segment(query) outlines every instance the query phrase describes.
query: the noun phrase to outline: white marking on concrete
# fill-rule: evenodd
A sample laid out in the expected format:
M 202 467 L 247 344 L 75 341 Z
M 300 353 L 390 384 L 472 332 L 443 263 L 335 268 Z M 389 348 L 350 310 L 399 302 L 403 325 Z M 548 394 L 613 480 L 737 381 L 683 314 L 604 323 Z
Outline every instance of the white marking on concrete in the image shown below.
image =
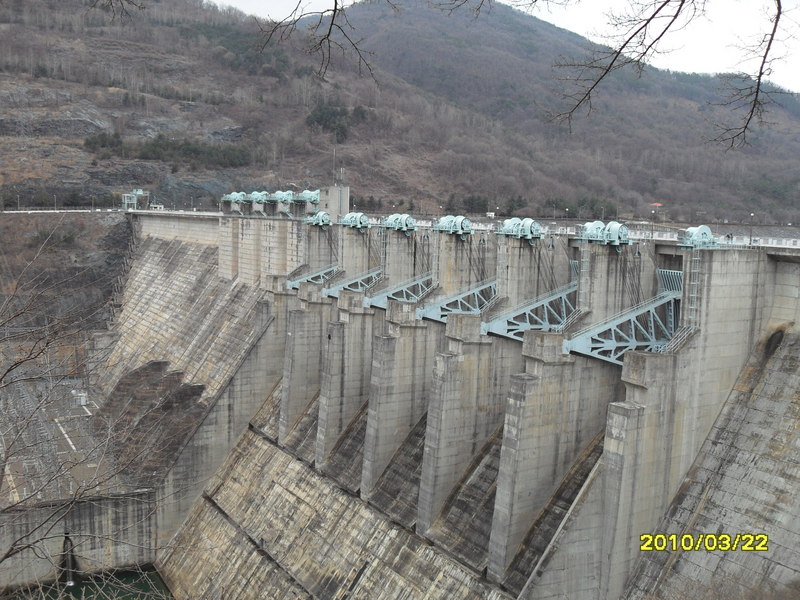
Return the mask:
M 16 503 L 20 502 L 20 497 L 11 472 L 10 467 L 7 463 L 5 466 L 5 476 L 8 483 L 10 493 L 12 497 L 13 502 Z
M 64 428 L 59 421 L 59 419 L 55 419 L 55 422 L 67 441 L 73 452 L 77 452 L 77 448 L 75 446 Z

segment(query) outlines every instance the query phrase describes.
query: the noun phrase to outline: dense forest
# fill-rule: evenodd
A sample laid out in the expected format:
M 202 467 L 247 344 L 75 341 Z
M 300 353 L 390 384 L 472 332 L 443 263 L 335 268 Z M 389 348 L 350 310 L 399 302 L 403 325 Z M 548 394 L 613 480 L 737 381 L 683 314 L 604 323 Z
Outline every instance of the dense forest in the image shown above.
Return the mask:
M 713 104 L 720 101 L 719 78 L 646 69 L 641 78 L 623 70 L 606 83 L 588 115 L 580 115 L 569 127 L 550 118 L 563 109 L 563 90 L 553 66 L 561 57 L 581 56 L 589 43 L 576 35 L 499 4 L 476 19 L 468 12 L 443 13 L 422 2 L 402 2 L 397 12 L 385 2 L 364 2 L 348 12 L 373 68 L 373 77 L 359 73 L 355 59 L 337 56 L 323 79 L 317 73 L 318 57 L 303 53 L 302 29 L 289 42 L 262 47 L 257 21 L 237 11 L 197 0 L 148 0 L 146 9 L 124 20 L 90 7 L 90 0 L 7 0 L 0 4 L 0 199 L 7 206 L 36 203 L 77 204 L 141 186 L 150 189 L 170 206 L 215 205 L 221 194 L 235 190 L 319 187 L 339 178 L 351 186 L 357 207 L 375 211 L 400 207 L 428 213 L 496 211 L 550 218 L 559 216 L 636 218 L 649 217 L 695 222 L 746 221 L 752 211 L 760 223 L 800 222 L 800 102 L 790 94 L 767 115 L 773 125 L 756 130 L 748 147 L 730 151 L 711 143 L 717 125 L 731 117 L 727 108 Z

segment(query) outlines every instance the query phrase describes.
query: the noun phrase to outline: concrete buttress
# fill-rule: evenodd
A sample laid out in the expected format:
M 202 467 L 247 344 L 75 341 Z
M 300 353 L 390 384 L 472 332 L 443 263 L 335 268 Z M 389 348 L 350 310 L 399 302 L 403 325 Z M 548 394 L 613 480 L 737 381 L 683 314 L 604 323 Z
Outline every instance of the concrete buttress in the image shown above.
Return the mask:
M 406 436 L 427 410 L 429 379 L 426 375 L 435 343 L 426 324 L 415 320 L 415 304 L 389 301 L 386 317 L 389 334 L 376 335 L 373 344 L 373 359 L 371 373 L 371 385 L 365 439 L 361 491 L 363 497 L 368 498 L 382 473 Z
M 484 387 L 486 382 L 492 381 L 492 341 L 486 336 L 480 336 L 480 315 L 453 314 L 449 316 L 446 329 L 449 351 L 437 354 L 434 365 L 434 383 L 430 400 L 421 478 L 417 530 L 422 534 L 433 524 L 448 497 L 472 458 L 502 420 L 503 407 L 492 392 Z
M 300 418 L 309 407 L 310 403 L 319 395 L 321 380 L 320 376 L 323 360 L 324 346 L 321 342 L 325 337 L 331 310 L 331 306 L 328 300 L 321 297 L 321 286 L 308 283 L 302 283 L 299 293 L 301 309 L 289 311 L 286 348 L 284 360 L 283 379 L 279 427 L 279 441 L 283 443 Z
M 338 302 L 339 320 L 328 324 L 325 355 L 323 360 L 319 407 L 319 418 L 316 447 L 316 465 L 324 471 L 325 461 L 347 426 L 362 406 L 369 399 L 373 349 L 373 310 L 363 306 L 364 293 L 341 291 Z

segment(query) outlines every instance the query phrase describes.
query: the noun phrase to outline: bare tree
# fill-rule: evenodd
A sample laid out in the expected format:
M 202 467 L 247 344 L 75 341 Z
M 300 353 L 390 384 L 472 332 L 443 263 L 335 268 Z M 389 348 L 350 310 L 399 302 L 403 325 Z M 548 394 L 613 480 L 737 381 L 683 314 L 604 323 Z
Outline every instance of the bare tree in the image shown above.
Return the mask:
M 628 8 L 624 13 L 609 15 L 615 33 L 609 39 L 610 47 L 598 47 L 588 56 L 563 61 L 560 65 L 567 74 L 563 79 L 570 84 L 565 96 L 569 102 L 568 107 L 555 117 L 570 122 L 579 110 L 590 111 L 594 94 L 609 75 L 625 67 L 634 68 L 640 74 L 652 58 L 660 52 L 669 36 L 704 15 L 709 0 L 630 0 Z M 775 102 L 776 95 L 786 92 L 767 85 L 775 58 L 775 43 L 786 26 L 784 16 L 785 10 L 781 0 L 770 0 L 770 30 L 748 51 L 759 60 L 754 72 L 735 74 L 726 78 L 726 94 L 720 103 L 731 109 L 736 121 L 730 125 L 720 125 L 721 131 L 716 140 L 731 147 L 744 145 L 755 124 L 763 124 L 768 107 Z M 356 30 L 348 18 L 343 0 L 331 0 L 331 7 L 318 11 L 308 11 L 300 1 L 289 14 L 277 20 L 258 20 L 266 44 L 279 40 L 284 40 L 296 31 L 301 20 L 308 24 L 309 40 L 305 49 L 320 56 L 319 74 L 324 75 L 328 69 L 333 51 L 353 51 L 360 67 L 371 71 L 367 53 L 362 46 Z M 493 5 L 493 0 L 429 0 L 431 6 L 447 11 L 468 10 L 476 16 Z M 528 11 L 540 5 L 573 5 L 579 0 L 510 0 L 513 6 Z M 396 11 L 400 7 L 392 0 L 384 0 Z
M 92 0 L 88 7 L 104 9 L 110 11 L 112 18 L 126 18 L 130 17 L 133 11 L 145 10 L 147 4 L 142 0 Z

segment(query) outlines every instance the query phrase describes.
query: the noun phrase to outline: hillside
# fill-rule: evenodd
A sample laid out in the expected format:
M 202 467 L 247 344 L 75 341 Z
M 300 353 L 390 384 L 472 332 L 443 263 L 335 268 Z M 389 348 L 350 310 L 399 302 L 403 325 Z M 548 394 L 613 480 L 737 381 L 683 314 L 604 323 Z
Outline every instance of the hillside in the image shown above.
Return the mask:
M 576 56 L 587 43 L 580 37 L 498 4 L 475 20 L 467 12 L 448 15 L 415 2 L 403 3 L 398 14 L 382 1 L 353 6 L 349 14 L 371 56 L 376 78 L 360 77 L 352 61 L 336 58 L 324 81 L 316 76 L 317 58 L 303 53 L 301 33 L 289 43 L 259 51 L 257 24 L 239 12 L 191 0 L 148 0 L 148 8 L 128 20 L 114 20 L 80 0 L 0 3 L 0 196 L 6 206 L 33 204 L 89 204 L 134 187 L 149 188 L 170 207 L 214 206 L 221 194 L 237 189 L 315 187 L 331 183 L 333 166 L 355 193 L 357 209 L 427 212 L 499 209 L 547 217 L 565 215 L 648 217 L 651 203 L 662 203 L 661 218 L 707 221 L 748 219 L 751 211 L 761 223 L 800 222 L 800 166 L 793 158 L 800 154 L 800 104 L 792 97 L 769 115 L 775 126 L 757 131 L 747 149 L 728 152 L 707 142 L 725 111 L 706 102 L 717 98 L 714 78 L 647 70 L 642 80 L 624 72 L 615 77 L 598 97 L 591 115 L 575 120 L 571 130 L 548 119 L 563 108 L 552 67 L 560 56 Z

